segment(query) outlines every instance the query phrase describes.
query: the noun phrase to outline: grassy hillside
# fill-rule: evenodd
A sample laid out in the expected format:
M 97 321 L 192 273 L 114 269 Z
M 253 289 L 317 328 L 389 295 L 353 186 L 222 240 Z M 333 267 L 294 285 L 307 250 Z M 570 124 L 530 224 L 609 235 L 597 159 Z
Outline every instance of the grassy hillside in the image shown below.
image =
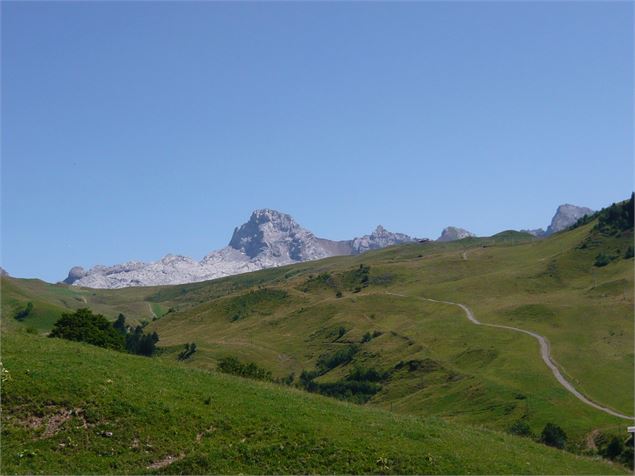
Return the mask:
M 521 419 L 537 434 L 548 421 L 562 426 L 574 442 L 584 445 L 586 435 L 597 428 L 622 433 L 626 422 L 584 405 L 559 385 L 540 357 L 537 342 L 529 336 L 471 324 L 459 307 L 419 300 L 419 296 L 464 303 L 484 322 L 503 324 L 538 332 L 550 340 L 553 356 L 569 380 L 589 398 L 628 415 L 633 415 L 633 258 L 623 258 L 633 239 L 632 228 L 618 232 L 597 230 L 596 220 L 541 241 L 523 233 L 504 232 L 488 239 L 472 238 L 450 243 L 428 243 L 399 246 L 351 257 L 339 257 L 190 285 L 114 290 L 90 290 L 25 280 L 3 279 L 3 314 L 14 313 L 33 300 L 35 314 L 19 323 L 7 318 L 11 325 L 33 326 L 45 330 L 62 309 L 88 306 L 113 318 L 121 311 L 134 320 L 158 318 L 148 326 L 159 333 L 164 359 L 174 361 L 185 343 L 196 342 L 198 350 L 185 365 L 213 370 L 221 358 L 232 356 L 244 362 L 255 362 L 281 379 L 293 373 L 296 386 L 303 370 L 316 372 L 322 364 L 340 353 L 351 353 L 351 358 L 327 369 L 313 379 L 315 386 L 349 386 L 358 368 L 382 375 L 373 385 L 378 392 L 352 396 L 369 405 L 405 414 L 442 417 L 447 420 L 504 429 Z M 613 258 L 604 266 L 594 265 L 600 252 Z
M 220 473 L 330 473 L 509 474 L 625 474 L 623 467 L 578 456 L 501 433 L 429 419 L 397 415 L 385 411 L 346 403 L 284 387 L 190 368 L 162 359 L 138 357 L 81 344 L 5 330 L 2 337 L 3 364 L 10 377 L 2 384 L 2 474 L 31 474 L 178 473 L 187 474 Z

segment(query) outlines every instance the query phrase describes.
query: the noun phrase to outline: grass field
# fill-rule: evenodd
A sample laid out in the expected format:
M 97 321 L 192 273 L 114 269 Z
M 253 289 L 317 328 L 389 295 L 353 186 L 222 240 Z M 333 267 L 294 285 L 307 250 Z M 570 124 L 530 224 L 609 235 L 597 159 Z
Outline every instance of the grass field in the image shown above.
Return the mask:
M 537 341 L 529 336 L 471 324 L 459 307 L 421 301 L 418 296 L 466 303 L 482 322 L 505 324 L 537 332 L 550 339 L 553 355 L 565 376 L 589 398 L 628 415 L 633 415 L 633 259 L 616 259 L 604 267 L 594 267 L 595 256 L 602 250 L 620 257 L 633 239 L 632 230 L 613 236 L 600 236 L 593 230 L 594 222 L 540 241 L 518 232 L 506 232 L 490 238 L 473 238 L 450 243 L 428 243 L 397 246 L 354 257 L 338 257 L 189 285 L 113 290 L 95 290 L 48 284 L 34 280 L 2 279 L 3 316 L 11 316 L 30 301 L 34 304 L 33 314 L 21 322 L 3 318 L 3 331 L 29 327 L 45 332 L 63 310 L 87 306 L 113 319 L 122 311 L 131 321 L 152 320 L 147 329 L 158 331 L 163 352 L 159 360 L 174 361 L 185 343 L 196 342 L 198 350 L 184 365 L 191 368 L 215 369 L 219 359 L 230 356 L 258 364 L 280 378 L 293 374 L 296 385 L 302 370 L 314 370 L 321 359 L 355 345 L 359 349 L 350 361 L 336 366 L 314 380 L 321 384 L 344 382 L 358 366 L 386 373 L 379 390 L 365 405 L 402 414 L 442 418 L 446 421 L 504 430 L 519 419 L 528 423 L 535 434 L 548 422 L 559 424 L 569 435 L 572 447 L 584 448 L 587 434 L 598 429 L 622 435 L 626 422 L 584 405 L 559 385 L 540 357 Z M 367 332 L 378 336 L 362 343 Z M 391 296 L 391 291 L 408 297 Z
M 522 438 L 433 418 L 399 415 L 374 408 L 355 405 L 277 385 L 193 369 L 164 359 L 137 357 L 82 344 L 28 334 L 22 330 L 3 332 L 2 359 L 10 377 L 2 384 L 2 474 L 148 474 L 287 473 L 550 474 L 626 474 L 624 467 L 553 449 Z

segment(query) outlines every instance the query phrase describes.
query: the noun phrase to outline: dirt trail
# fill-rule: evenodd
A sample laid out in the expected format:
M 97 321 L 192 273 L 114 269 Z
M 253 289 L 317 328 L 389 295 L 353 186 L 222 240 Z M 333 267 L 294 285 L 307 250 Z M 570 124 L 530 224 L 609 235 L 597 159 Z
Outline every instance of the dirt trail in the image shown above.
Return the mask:
M 633 421 L 634 417 L 628 416 L 594 402 L 582 394 L 563 376 L 551 355 L 550 346 L 548 340 L 541 335 L 534 332 L 514 327 L 502 325 L 483 323 L 478 320 L 470 309 L 464 304 L 421 297 L 415 297 L 416 299 L 458 306 L 464 311 L 469 321 L 477 325 L 505 329 L 527 334 L 537 339 L 540 345 L 541 356 L 546 365 L 552 372 L 558 382 L 567 390 L 584 403 L 599 410 L 616 417 Z M 393 293 L 387 293 L 395 296 L 404 297 L 413 297 L 401 294 Z

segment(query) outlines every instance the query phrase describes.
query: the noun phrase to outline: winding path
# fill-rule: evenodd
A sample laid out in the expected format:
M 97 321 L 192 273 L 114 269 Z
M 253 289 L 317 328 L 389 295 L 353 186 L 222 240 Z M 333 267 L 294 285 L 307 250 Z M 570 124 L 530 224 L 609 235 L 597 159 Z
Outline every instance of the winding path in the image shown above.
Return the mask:
M 541 356 L 546 365 L 552 372 L 558 382 L 568 391 L 581 401 L 586 404 L 599 410 L 616 417 L 633 421 L 634 417 L 628 416 L 594 402 L 578 391 L 561 373 L 551 355 L 550 346 L 548 340 L 543 336 L 534 332 L 514 327 L 502 325 L 483 323 L 478 320 L 470 309 L 464 304 L 415 296 L 415 298 L 428 301 L 458 306 L 466 313 L 467 319 L 476 325 L 480 325 L 497 328 L 505 329 L 527 334 L 537 339 L 540 345 Z M 413 297 L 401 294 L 393 293 L 386 293 L 388 294 L 401 297 Z

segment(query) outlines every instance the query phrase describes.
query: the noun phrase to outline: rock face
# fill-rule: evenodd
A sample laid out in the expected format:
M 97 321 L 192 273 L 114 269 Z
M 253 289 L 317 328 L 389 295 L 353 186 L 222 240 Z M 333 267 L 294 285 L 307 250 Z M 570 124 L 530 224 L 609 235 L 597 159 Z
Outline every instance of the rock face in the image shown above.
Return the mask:
M 353 254 L 359 254 L 371 250 L 403 243 L 414 242 L 413 238 L 407 235 L 399 233 L 393 233 L 388 231 L 379 224 L 376 229 L 369 235 L 365 235 L 361 237 L 352 240 L 352 245 Z
M 168 255 L 158 261 L 148 263 L 133 261 L 109 267 L 96 266 L 87 271 L 80 267 L 72 267 L 64 283 L 93 288 L 115 288 L 187 283 L 208 280 L 273 267 L 339 255 L 351 255 L 396 244 L 414 241 L 411 237 L 398 233 L 392 233 L 379 226 L 372 234 L 351 240 L 335 241 L 319 238 L 309 231 L 301 227 L 290 215 L 269 209 L 255 210 L 248 221 L 235 229 L 228 246 L 208 254 L 200 262 L 187 257 Z
M 555 214 L 552 219 L 551 223 L 544 234 L 549 235 L 566 229 L 577 222 L 577 220 L 586 215 L 590 215 L 594 213 L 590 208 L 577 206 L 569 204 L 564 204 L 559 206 Z
M 451 226 L 445 228 L 442 232 L 441 236 L 436 241 L 444 242 L 460 240 L 466 238 L 475 236 L 474 234 L 464 229 Z

